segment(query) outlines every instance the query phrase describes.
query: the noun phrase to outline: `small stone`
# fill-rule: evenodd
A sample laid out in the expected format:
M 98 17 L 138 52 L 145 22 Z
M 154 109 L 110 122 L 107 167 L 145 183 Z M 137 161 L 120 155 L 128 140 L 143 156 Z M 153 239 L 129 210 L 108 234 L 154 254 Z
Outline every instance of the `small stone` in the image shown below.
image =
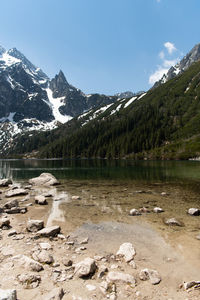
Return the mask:
M 39 284 L 41 280 L 41 277 L 39 275 L 29 274 L 22 274 L 17 276 L 18 281 L 26 288 L 36 288 Z
M 81 197 L 79 196 L 72 196 L 72 200 L 81 200 Z
M 192 281 L 188 282 L 184 282 L 183 285 L 184 289 L 187 290 L 190 288 L 197 286 L 199 286 L 200 288 L 200 281 Z
M 96 290 L 96 286 L 89 284 L 87 284 L 86 287 L 88 290 L 88 291 L 92 291 Z
M 171 226 L 183 226 L 183 223 L 179 221 L 174 218 L 170 218 L 170 219 L 165 220 L 165 224 Z
M 154 213 L 161 213 L 165 211 L 163 209 L 159 207 L 155 207 L 153 210 Z
M 27 195 L 28 193 L 28 191 L 24 189 L 20 188 L 19 188 L 12 190 L 8 191 L 5 195 L 5 197 L 9 197 L 20 196 Z
M 24 239 L 25 236 L 22 234 L 17 234 L 19 235 L 14 235 L 12 239 L 13 240 L 20 240 Z
M 136 284 L 136 281 L 134 277 L 132 275 L 124 273 L 119 272 L 115 272 L 111 271 L 113 272 L 109 272 L 106 278 L 107 282 L 109 283 L 114 282 L 118 282 L 130 284 L 133 286 L 137 285 Z
M 57 237 L 62 240 L 65 240 L 67 238 L 62 234 L 58 234 Z
M 197 240 L 200 240 L 200 235 L 199 233 L 196 237 Z
M 80 240 L 80 244 L 87 244 L 89 240 L 88 236 L 87 238 L 86 238 L 81 241 Z
M 9 228 L 10 226 L 10 219 L 6 218 L 8 217 L 3 217 L 1 218 L 0 219 L 0 228 L 6 227 Z
M 11 209 L 13 207 L 18 207 L 19 205 L 18 200 L 14 199 L 12 200 L 11 200 L 5 203 L 3 207 L 5 209 Z
M 139 212 L 144 213 L 149 213 L 150 211 L 145 207 L 143 207 L 139 209 Z
M 64 292 L 63 288 L 62 288 L 59 287 L 54 289 L 43 297 L 45 298 L 43 299 L 48 300 L 61 300 L 63 297 L 65 293 Z
M 10 184 L 12 184 L 12 180 L 10 179 L 6 179 L 8 178 L 4 179 L 1 179 L 0 182 L 0 187 L 6 187 Z
M 138 210 L 133 208 L 133 209 L 130 210 L 129 214 L 132 216 L 137 216 L 141 215 L 141 212 Z
M 134 259 L 134 257 L 136 254 L 135 250 L 132 244 L 130 243 L 123 243 L 120 247 L 116 255 L 118 255 L 123 256 L 126 262 L 129 262 Z
M 52 256 L 52 255 L 49 254 L 47 250 L 43 250 L 38 252 L 37 251 L 32 254 L 34 255 L 32 255 L 34 259 L 40 262 L 40 263 L 51 264 L 55 261 L 54 260 Z
M 168 194 L 169 193 L 163 192 L 161 192 L 161 196 L 167 196 Z
M 42 229 L 37 232 L 35 236 L 38 237 L 53 237 L 60 233 L 60 226 L 49 226 L 51 227 L 47 227 Z
M 48 243 L 39 243 L 40 248 L 44 250 L 48 250 L 52 249 L 52 246 Z
M 43 270 L 43 265 L 38 262 L 24 255 L 17 255 L 12 258 L 12 260 L 17 262 L 22 266 L 25 268 L 28 268 L 29 270 L 38 272 Z
M 129 263 L 130 266 L 134 269 L 136 269 L 136 267 L 137 269 L 136 264 L 134 260 L 131 260 Z
M 42 220 L 28 220 L 26 229 L 28 230 L 26 231 L 35 232 L 36 232 L 42 229 L 43 227 L 44 229 L 44 221 Z
M 79 277 L 84 277 L 94 274 L 94 271 L 95 273 L 97 267 L 95 262 L 94 259 L 87 257 L 89 258 L 86 258 L 82 261 L 81 261 L 75 265 L 75 269 L 74 274 L 78 276 Z
M 108 269 L 105 265 L 101 265 L 98 269 L 98 278 L 103 278 L 101 277 L 105 276 L 108 271 Z
M 0 300 L 17 300 L 17 293 L 15 289 L 8 289 L 6 290 L 0 289 Z
M 5 256 L 11 256 L 15 253 L 15 249 L 12 248 L 14 247 L 8 246 L 4 246 L 6 247 L 2 247 L 1 250 L 0 249 L 2 255 Z
M 44 196 L 40 195 L 36 196 L 35 197 L 35 203 L 41 205 L 47 205 L 48 204 L 46 198 Z
M 12 236 L 17 234 L 17 231 L 14 229 L 10 230 L 8 233 L 8 237 Z
M 64 257 L 63 261 L 62 261 L 65 266 L 68 267 L 72 266 L 73 262 L 72 260 L 65 258 Z
M 188 210 L 188 214 L 194 216 L 199 216 L 200 214 L 200 209 L 196 208 L 191 208 Z
M 140 279 L 144 281 L 146 280 L 150 280 L 150 282 L 154 285 L 159 284 L 161 280 L 161 278 L 159 274 L 156 270 L 151 270 L 146 268 L 146 269 L 141 270 L 139 276 Z

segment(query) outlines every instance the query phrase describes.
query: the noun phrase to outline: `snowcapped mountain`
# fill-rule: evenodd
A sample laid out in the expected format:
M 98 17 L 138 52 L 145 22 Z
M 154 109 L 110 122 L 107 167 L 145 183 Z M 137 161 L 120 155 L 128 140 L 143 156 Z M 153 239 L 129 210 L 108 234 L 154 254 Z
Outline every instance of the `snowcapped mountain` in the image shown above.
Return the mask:
M 182 73 L 186 70 L 195 62 L 199 61 L 200 59 L 200 44 L 196 44 L 192 49 L 187 55 L 183 57 L 183 59 L 174 66 L 171 67 L 166 74 L 164 74 L 162 78 L 154 84 L 153 88 L 155 88 L 160 85 L 164 83 L 178 75 Z
M 9 139 L 10 142 L 14 136 L 23 132 L 35 130 L 49 130 L 57 127 L 60 123 L 64 123 L 84 112 L 96 107 L 112 103 L 118 99 L 114 96 L 108 96 L 96 94 L 89 95 L 85 95 L 81 90 L 76 88 L 68 83 L 62 71 L 51 80 L 43 71 L 32 64 L 21 52 L 14 48 L 7 50 L 0 46 L 0 128 L 1 132 L 0 137 L 0 143 L 4 147 Z

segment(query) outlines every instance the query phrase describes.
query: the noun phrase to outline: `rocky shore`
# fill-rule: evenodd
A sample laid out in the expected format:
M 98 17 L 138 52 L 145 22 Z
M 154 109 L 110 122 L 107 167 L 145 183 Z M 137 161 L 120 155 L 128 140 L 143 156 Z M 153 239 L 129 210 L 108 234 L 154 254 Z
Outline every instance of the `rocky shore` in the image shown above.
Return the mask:
M 91 224 L 79 228 L 74 232 L 70 232 L 64 222 L 61 226 L 59 217 L 53 224 L 40 208 L 48 207 L 49 198 L 54 200 L 52 205 L 59 205 L 60 201 L 65 201 L 65 195 L 58 197 L 53 196 L 52 187 L 60 184 L 55 177 L 48 173 L 43 173 L 39 177 L 31 179 L 28 184 L 17 184 L 8 179 L 0 180 L 0 278 L 0 300 L 42 299 L 46 300 L 61 299 L 83 300 L 90 299 L 136 299 L 140 300 L 153 299 L 177 299 L 200 299 L 200 278 L 199 269 L 194 267 L 190 261 L 185 261 L 183 257 L 164 241 L 162 237 L 148 225 L 136 224 L 131 225 L 113 222 L 96 225 Z M 150 212 L 148 208 L 144 207 L 138 209 L 132 208 L 128 214 L 134 218 Z M 184 226 L 182 222 L 173 217 L 164 220 L 166 226 Z M 189 208 L 187 213 L 197 218 L 200 214 L 199 208 Z M 153 208 L 151 213 L 162 214 L 165 210 L 158 206 Z M 81 197 L 73 195 L 71 201 L 81 201 Z M 140 195 L 143 191 L 137 191 Z

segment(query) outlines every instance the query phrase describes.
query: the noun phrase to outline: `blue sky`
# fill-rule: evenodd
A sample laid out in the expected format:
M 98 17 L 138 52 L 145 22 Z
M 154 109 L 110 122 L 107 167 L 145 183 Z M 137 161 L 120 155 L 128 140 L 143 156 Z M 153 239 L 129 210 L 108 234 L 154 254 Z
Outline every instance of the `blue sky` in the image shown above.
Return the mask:
M 200 42 L 200 0 L 194 0 L 16 0 L 0 1 L 1 12 L 0 25 L 0 44 L 7 49 L 16 47 L 37 66 L 41 67 L 46 74 L 51 78 L 62 69 L 67 79 L 70 83 L 88 93 L 96 92 L 110 94 L 128 90 L 136 91 L 149 89 L 155 80 L 167 69 L 180 58 L 186 54 L 194 45 Z

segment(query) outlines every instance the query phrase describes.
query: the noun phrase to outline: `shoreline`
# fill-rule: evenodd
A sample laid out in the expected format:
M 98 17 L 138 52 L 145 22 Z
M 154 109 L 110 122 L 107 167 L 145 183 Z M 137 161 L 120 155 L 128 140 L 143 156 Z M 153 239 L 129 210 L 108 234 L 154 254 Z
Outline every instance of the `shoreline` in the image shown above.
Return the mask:
M 8 215 L 12 229 L 1 231 L 0 266 L 1 273 L 0 277 L 1 289 L 16 288 L 19 300 L 26 299 L 47 299 L 48 292 L 57 288 L 63 288 L 65 294 L 62 299 L 107 299 L 124 299 L 124 294 L 129 299 L 172 299 L 176 300 L 183 299 L 199 299 L 200 291 L 195 289 L 190 289 L 189 293 L 179 286 L 185 281 L 199 280 L 198 276 L 200 267 L 198 246 L 200 242 L 194 238 L 193 230 L 199 217 L 185 216 L 191 223 L 189 228 L 186 221 L 185 228 L 167 227 L 162 221 L 162 214 L 157 215 L 150 213 L 139 216 L 128 216 L 127 211 L 130 205 L 128 196 L 130 193 L 136 207 L 141 203 L 152 206 L 157 205 L 160 198 L 162 204 L 171 199 L 170 195 L 161 197 L 159 193 L 162 187 L 157 187 L 151 190 L 133 192 L 135 187 L 112 186 L 112 191 L 109 191 L 110 187 L 103 186 L 99 183 L 88 185 L 84 190 L 82 184 L 66 185 L 62 183 L 59 187 L 37 187 L 31 186 L 27 187 L 28 196 L 17 196 L 20 206 L 28 204 L 28 212 L 24 214 L 16 214 Z M 40 272 L 32 272 L 12 261 L 13 256 L 22 254 L 32 258 L 41 251 L 40 246 L 41 242 L 50 244 L 51 248 L 47 253 L 53 256 L 54 261 L 51 265 L 43 262 L 44 270 Z M 55 237 L 34 239 L 35 233 L 27 232 L 26 228 L 28 219 L 36 219 L 43 220 L 45 225 L 60 225 L 62 234 Z M 75 276 L 74 271 L 75 266 L 86 257 L 95 258 L 98 269 L 92 276 L 86 280 Z M 136 285 L 118 281 L 112 282 L 112 286 L 115 291 L 106 290 L 102 293 L 101 284 L 107 282 L 107 277 L 109 272 L 128 274 L 134 277 L 136 281 Z M 34 273 L 42 278 L 37 287 L 28 289 L 16 280 L 18 273 Z M 131 243 L 135 249 L 136 254 L 131 265 L 116 255 L 118 248 L 124 243 Z M 141 280 L 139 274 L 145 268 L 157 271 L 161 277 L 161 282 L 155 286 L 148 281 Z M 34 203 L 35 196 L 45 194 L 48 205 L 39 205 Z M 11 199 L 5 198 L 5 193 L 13 186 L 2 188 L 1 205 Z M 100 279 L 98 271 L 105 265 L 108 270 Z M 64 258 L 73 261 L 72 266 L 66 267 L 63 262 Z M 8 237 L 9 231 L 17 230 L 17 234 Z M 127 198 L 126 202 L 121 201 L 125 194 Z M 180 196 L 177 189 L 176 195 L 171 198 Z M 24 183 L 22 188 L 28 185 Z

